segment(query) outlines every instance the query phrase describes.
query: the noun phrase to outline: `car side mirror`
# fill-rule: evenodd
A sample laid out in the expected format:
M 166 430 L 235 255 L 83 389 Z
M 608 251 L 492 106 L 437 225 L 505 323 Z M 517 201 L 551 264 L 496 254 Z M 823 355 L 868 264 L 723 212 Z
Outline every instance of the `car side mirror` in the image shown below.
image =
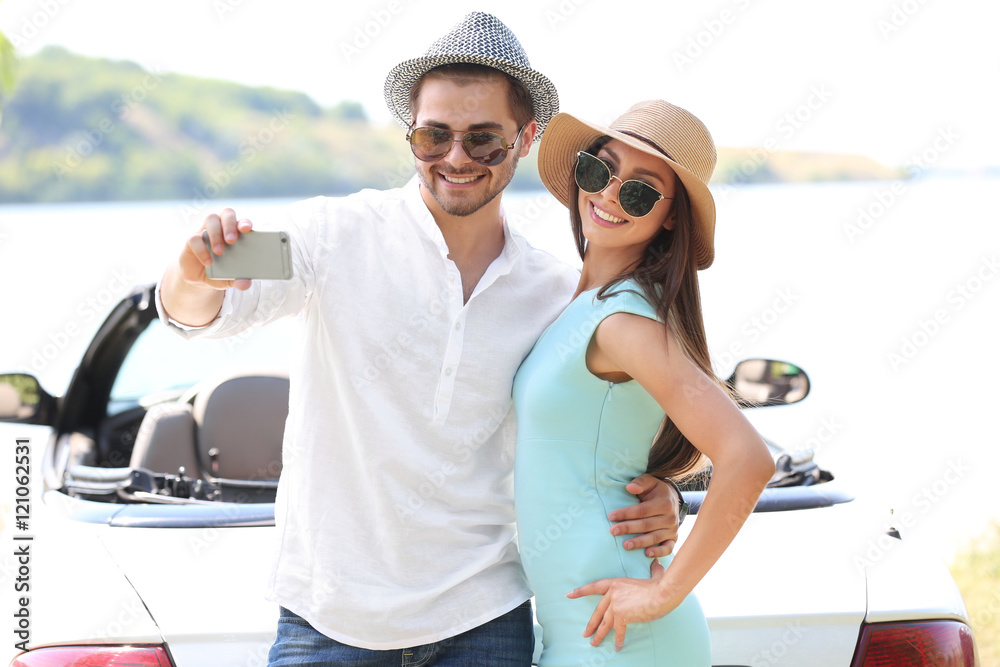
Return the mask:
M 737 401 L 741 407 L 757 407 L 792 404 L 803 400 L 810 391 L 810 381 L 805 371 L 793 364 L 782 361 L 767 359 L 750 359 L 739 362 L 727 382 L 735 392 Z
M 22 373 L 0 374 L 0 421 L 39 424 L 47 423 L 55 403 L 55 399 L 46 392 L 34 376 Z

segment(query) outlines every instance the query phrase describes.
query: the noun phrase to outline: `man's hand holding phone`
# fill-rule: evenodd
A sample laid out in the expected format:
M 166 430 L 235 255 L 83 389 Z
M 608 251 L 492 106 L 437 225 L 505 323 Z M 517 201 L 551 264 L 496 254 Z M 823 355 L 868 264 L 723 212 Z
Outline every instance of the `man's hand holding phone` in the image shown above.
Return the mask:
M 161 284 L 161 298 L 165 309 L 174 320 L 190 326 L 201 326 L 211 321 L 218 312 L 223 300 L 223 292 L 230 287 L 246 291 L 254 278 L 292 277 L 288 237 L 282 233 L 254 232 L 252 222 L 247 219 L 238 220 L 234 211 L 226 207 L 219 215 L 213 214 L 207 216 L 201 229 L 189 238 L 176 264 L 168 269 Z M 241 244 L 251 238 L 256 240 Z
M 288 280 L 292 274 L 289 238 L 284 232 L 256 232 L 252 230 L 252 223 L 246 219 L 237 221 L 233 209 L 224 209 L 221 216 L 211 215 L 207 217 L 199 238 L 193 237 L 188 241 L 188 247 L 202 267 L 191 266 L 191 273 L 185 272 L 185 278 L 202 282 L 216 289 L 223 289 L 233 286 L 239 289 L 247 289 L 251 279 L 267 279 Z
M 214 263 L 214 256 L 224 256 L 227 247 L 236 243 L 241 235 L 252 231 L 252 223 L 249 219 L 237 220 L 235 212 L 227 207 L 219 214 L 211 214 L 206 217 L 201 229 L 189 238 L 179 258 L 179 268 L 184 282 L 195 288 L 202 287 L 209 287 L 215 290 L 223 290 L 233 287 L 244 290 L 250 287 L 250 279 L 213 279 L 208 276 L 206 269 Z
M 214 280 L 232 280 L 255 279 L 286 280 L 291 278 L 292 272 L 290 248 L 288 235 L 284 232 L 267 232 L 253 231 L 241 233 L 236 242 L 227 246 L 222 254 L 215 253 L 206 231 L 202 234 L 212 256 L 212 262 L 206 269 L 207 277 Z

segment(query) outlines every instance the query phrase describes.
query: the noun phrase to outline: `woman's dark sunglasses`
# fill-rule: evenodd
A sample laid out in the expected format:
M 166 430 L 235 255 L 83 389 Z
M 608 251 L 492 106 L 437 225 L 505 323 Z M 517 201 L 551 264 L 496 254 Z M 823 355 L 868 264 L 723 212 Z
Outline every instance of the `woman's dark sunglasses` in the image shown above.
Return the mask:
M 582 150 L 577 155 L 577 162 L 575 170 L 575 180 L 580 189 L 590 194 L 600 193 L 609 186 L 612 179 L 617 179 L 621 184 L 619 189 L 618 200 L 623 211 L 628 215 L 635 218 L 643 217 L 649 214 L 660 199 L 673 199 L 666 197 L 647 183 L 636 180 L 623 181 L 618 177 L 613 175 L 609 166 L 605 161 Z
M 499 165 L 504 161 L 509 150 L 513 149 L 526 125 L 522 125 L 513 143 L 508 145 L 504 137 L 493 132 L 477 130 L 462 132 L 432 127 L 411 128 L 406 137 L 416 158 L 422 161 L 431 162 L 440 160 L 451 151 L 454 141 L 459 140 L 467 156 L 480 165 L 492 167 Z

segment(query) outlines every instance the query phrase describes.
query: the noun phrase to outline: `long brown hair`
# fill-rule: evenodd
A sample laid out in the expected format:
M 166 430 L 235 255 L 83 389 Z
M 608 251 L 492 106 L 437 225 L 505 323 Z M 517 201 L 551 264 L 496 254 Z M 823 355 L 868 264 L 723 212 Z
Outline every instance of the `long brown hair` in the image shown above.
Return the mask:
M 644 298 L 650 303 L 670 334 L 674 336 L 684 354 L 714 383 L 731 395 L 728 386 L 717 378 L 711 366 L 701 307 L 696 258 L 692 249 L 693 217 L 689 197 L 679 178 L 674 175 L 675 193 L 670 210 L 677 218 L 673 230 L 662 228 L 648 245 L 638 266 L 619 275 L 600 288 L 596 297 L 602 300 L 622 291 L 613 288 L 630 279 L 640 286 Z M 657 477 L 683 478 L 691 476 L 704 467 L 705 457 L 679 430 L 668 415 L 652 445 L 649 456 L 647 471 Z M 578 251 L 582 260 L 586 249 L 579 204 L 570 206 L 572 227 Z M 595 155 L 612 137 L 602 136 L 584 150 Z M 579 188 L 570 172 L 570 202 L 578 202 Z

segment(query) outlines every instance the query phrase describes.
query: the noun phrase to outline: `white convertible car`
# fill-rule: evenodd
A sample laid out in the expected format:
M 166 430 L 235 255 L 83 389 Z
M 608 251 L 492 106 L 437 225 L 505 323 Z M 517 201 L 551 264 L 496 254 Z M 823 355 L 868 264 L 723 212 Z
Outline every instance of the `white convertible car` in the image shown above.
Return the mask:
M 13 606 L 3 659 L 16 667 L 95 666 L 253 667 L 264 664 L 276 628 L 277 608 L 262 599 L 273 534 L 273 499 L 281 464 L 280 445 L 287 404 L 287 380 L 282 370 L 286 330 L 279 323 L 242 337 L 213 341 L 185 341 L 166 331 L 156 318 L 151 285 L 137 290 L 113 310 L 86 352 L 64 396 L 51 398 L 32 376 L 14 373 L 0 376 L 0 415 L 15 485 L 5 493 L 3 587 Z M 886 516 L 884 524 L 812 461 L 810 451 L 786 451 L 772 444 L 778 470 L 741 535 L 696 590 L 711 625 L 714 666 L 866 667 L 885 666 L 972 667 L 980 664 L 961 595 L 943 564 L 922 559 Z M 808 378 L 799 368 L 784 362 L 753 360 L 739 366 L 731 381 L 758 405 L 793 403 L 808 393 Z M 610 641 L 595 649 L 593 664 L 603 664 L 613 652 Z M 684 493 L 696 510 L 704 491 L 692 484 Z M 683 526 L 681 540 L 697 519 L 695 514 Z

